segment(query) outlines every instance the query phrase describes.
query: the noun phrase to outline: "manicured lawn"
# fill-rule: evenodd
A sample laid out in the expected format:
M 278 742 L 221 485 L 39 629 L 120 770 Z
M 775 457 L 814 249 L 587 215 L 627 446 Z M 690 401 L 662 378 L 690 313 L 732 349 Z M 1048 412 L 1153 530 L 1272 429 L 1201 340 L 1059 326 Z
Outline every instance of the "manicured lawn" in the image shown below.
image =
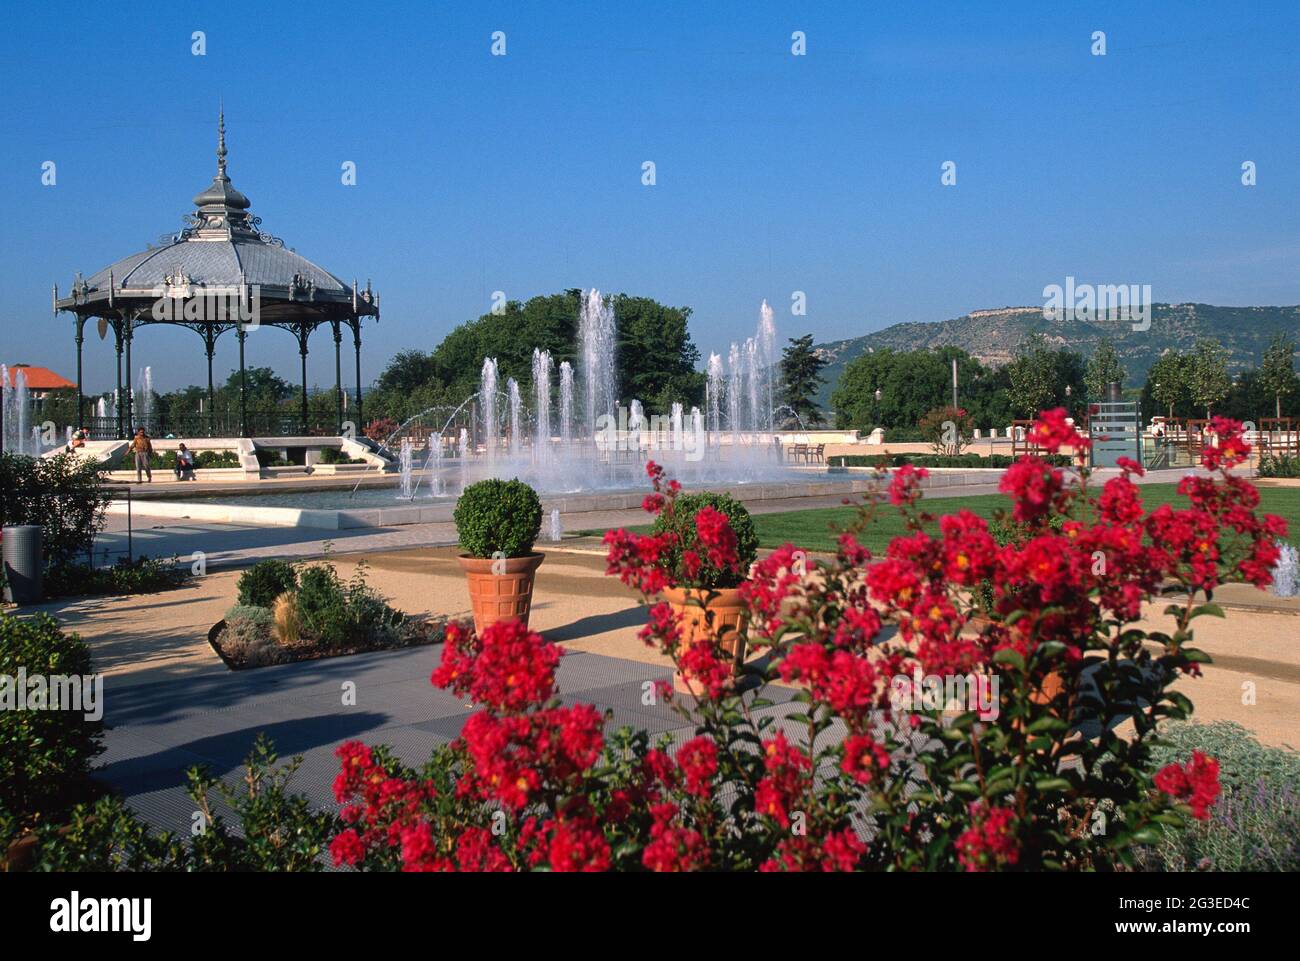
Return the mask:
M 837 533 L 854 520 L 856 512 L 851 506 L 757 515 L 753 517 L 761 547 L 777 547 L 788 542 L 810 550 L 834 551 Z M 1261 512 L 1279 514 L 1288 521 L 1291 542 L 1300 542 L 1300 488 L 1261 488 Z M 935 515 L 956 513 L 965 508 L 985 518 L 991 518 L 995 511 L 1009 506 L 1009 499 L 1001 495 L 976 496 L 927 499 L 923 502 L 927 510 Z M 881 552 L 893 537 L 905 532 L 897 510 L 886 504 L 878 511 L 873 523 L 860 537 L 861 542 L 874 552 Z M 1186 499 L 1177 494 L 1175 484 L 1153 484 L 1140 487 L 1144 505 L 1150 510 L 1168 502 L 1185 507 Z

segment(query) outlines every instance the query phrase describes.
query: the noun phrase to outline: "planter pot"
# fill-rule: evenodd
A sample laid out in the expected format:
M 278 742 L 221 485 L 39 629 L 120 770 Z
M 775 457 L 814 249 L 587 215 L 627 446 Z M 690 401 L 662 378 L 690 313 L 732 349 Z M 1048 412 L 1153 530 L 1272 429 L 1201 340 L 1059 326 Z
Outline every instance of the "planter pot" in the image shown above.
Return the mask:
M 724 652 L 731 656 L 734 675 L 739 675 L 743 665 L 748 624 L 748 612 L 737 588 L 722 588 L 711 591 L 696 589 L 668 588 L 663 593 L 663 597 L 677 613 L 682 647 L 685 648 L 700 640 L 716 639 Z M 674 673 L 674 687 L 680 693 L 693 693 L 679 673 Z
M 35 862 L 37 837 L 35 833 L 28 831 L 10 843 L 4 852 L 0 870 L 6 873 L 29 872 Z M 72 830 L 72 825 L 62 825 L 57 830 L 59 837 L 66 837 Z M 87 824 L 95 824 L 94 815 L 86 818 Z
M 466 573 L 475 627 L 479 634 L 489 625 L 498 621 L 511 620 L 528 624 L 534 586 L 535 572 L 544 559 L 544 553 L 534 552 L 524 556 L 504 559 L 476 558 L 465 555 L 458 555 L 459 562 Z

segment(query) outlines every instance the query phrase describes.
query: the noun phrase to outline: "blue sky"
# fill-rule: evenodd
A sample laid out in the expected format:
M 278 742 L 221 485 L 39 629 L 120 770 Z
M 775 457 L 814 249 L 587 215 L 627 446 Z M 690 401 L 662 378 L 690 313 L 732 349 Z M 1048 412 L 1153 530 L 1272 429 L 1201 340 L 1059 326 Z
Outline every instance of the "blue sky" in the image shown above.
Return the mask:
M 694 308 L 693 334 L 704 355 L 752 332 L 763 297 L 775 304 L 781 338 L 811 331 L 821 340 L 853 336 L 902 321 L 946 319 L 977 308 L 1040 303 L 1047 283 L 1151 283 L 1154 300 L 1264 305 L 1300 303 L 1297 4 L 791 3 L 223 3 L 210 4 L 26 4 L 9 8 L 0 47 L 0 357 L 75 373 L 70 317 L 51 317 L 48 292 L 173 232 L 213 173 L 216 103 L 225 98 L 231 177 L 272 234 L 339 276 L 370 278 L 382 295 L 383 321 L 366 335 L 363 379 L 370 381 L 397 349 L 433 347 L 453 327 L 488 310 L 493 290 L 518 300 L 575 286 L 624 291 Z M 194 334 L 148 327 L 136 340 L 137 365 L 150 364 L 161 389 L 201 381 L 203 352 Z M 293 379 L 298 365 L 292 337 L 272 331 L 249 354 Z M 87 389 L 112 383 L 112 348 L 88 340 Z M 332 350 L 322 334 L 309 369 L 313 381 L 332 383 Z M 792 291 L 807 293 L 807 316 L 790 316 Z M 234 339 L 219 348 L 218 370 L 234 367 Z M 41 162 L 57 162 L 57 186 L 41 186 Z M 1106 31 L 1107 56 L 1090 55 L 1092 31 Z M 790 55 L 792 31 L 806 32 L 807 56 Z M 489 55 L 494 30 L 506 32 L 507 56 Z M 206 31 L 207 56 L 191 55 L 192 31 Z M 957 163 L 957 186 L 940 184 L 941 163 Z M 358 185 L 341 185 L 340 164 L 355 161 Z M 1258 186 L 1240 184 L 1244 160 L 1257 164 Z M 641 185 L 642 162 L 656 163 L 657 185 Z

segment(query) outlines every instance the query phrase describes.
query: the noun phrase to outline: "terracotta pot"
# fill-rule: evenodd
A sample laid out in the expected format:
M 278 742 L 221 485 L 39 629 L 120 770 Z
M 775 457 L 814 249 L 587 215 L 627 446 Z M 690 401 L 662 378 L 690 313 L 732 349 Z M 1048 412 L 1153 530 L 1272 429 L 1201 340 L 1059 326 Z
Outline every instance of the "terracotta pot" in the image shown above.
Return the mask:
M 3 861 L 0 865 L 0 870 L 17 873 L 30 871 L 35 862 L 37 837 L 34 832 L 28 831 L 10 843 L 4 853 Z M 67 837 L 72 832 L 72 825 L 63 825 L 56 830 L 60 837 Z M 87 824 L 93 824 L 95 820 L 93 815 L 86 818 Z
M 459 555 L 458 559 L 467 576 L 468 586 L 476 631 L 480 633 L 489 625 L 498 621 L 511 620 L 520 621 L 527 627 L 534 587 L 535 572 L 544 559 L 544 553 L 534 552 L 524 556 L 504 559 L 482 558 Z
M 748 624 L 748 611 L 737 588 L 721 588 L 710 591 L 695 589 L 669 588 L 662 595 L 678 615 L 682 647 L 686 648 L 697 641 L 716 638 L 724 652 L 732 656 L 733 674 L 739 675 L 743 666 Z M 674 673 L 674 688 L 680 692 L 693 693 L 678 672 Z

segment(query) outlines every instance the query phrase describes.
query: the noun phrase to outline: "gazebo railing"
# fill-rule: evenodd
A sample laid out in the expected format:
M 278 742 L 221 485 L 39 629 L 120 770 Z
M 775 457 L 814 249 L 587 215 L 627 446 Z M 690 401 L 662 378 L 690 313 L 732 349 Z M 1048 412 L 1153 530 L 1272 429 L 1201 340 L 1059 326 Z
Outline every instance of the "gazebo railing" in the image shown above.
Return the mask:
M 144 427 L 150 436 L 158 438 L 173 437 L 180 438 L 241 437 L 241 426 L 238 412 L 216 412 L 141 416 L 137 414 L 130 430 L 123 423 L 123 433 L 129 435 L 137 427 Z M 303 434 L 301 416 L 298 412 L 281 410 L 247 411 L 245 427 L 249 436 L 299 436 Z M 118 421 L 115 416 L 99 417 L 86 417 L 85 426 L 91 440 L 111 440 L 119 437 Z M 338 432 L 333 417 L 308 417 L 307 436 L 336 436 Z

